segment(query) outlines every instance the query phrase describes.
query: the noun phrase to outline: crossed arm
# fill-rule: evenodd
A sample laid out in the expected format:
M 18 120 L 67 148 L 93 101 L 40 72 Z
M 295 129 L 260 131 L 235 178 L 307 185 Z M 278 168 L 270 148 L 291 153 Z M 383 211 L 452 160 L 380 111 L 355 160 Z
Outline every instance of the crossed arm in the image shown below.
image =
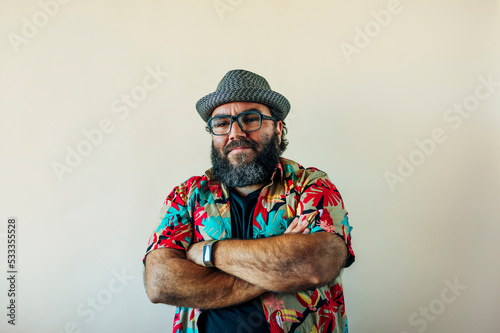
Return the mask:
M 292 292 L 326 284 L 338 275 L 347 257 L 347 248 L 342 238 L 332 233 L 320 232 L 308 235 L 307 224 L 300 223 L 297 217 L 290 225 L 284 235 L 261 239 L 243 240 L 232 239 L 216 242 L 213 251 L 215 268 L 208 268 L 203 265 L 202 254 L 204 242 L 195 243 L 187 250 L 187 257 L 184 251 L 169 249 L 158 249 L 149 253 L 146 258 L 145 267 L 145 282 L 148 295 L 152 303 L 163 303 L 186 307 L 210 309 L 229 306 L 249 300 L 267 291 L 280 292 Z

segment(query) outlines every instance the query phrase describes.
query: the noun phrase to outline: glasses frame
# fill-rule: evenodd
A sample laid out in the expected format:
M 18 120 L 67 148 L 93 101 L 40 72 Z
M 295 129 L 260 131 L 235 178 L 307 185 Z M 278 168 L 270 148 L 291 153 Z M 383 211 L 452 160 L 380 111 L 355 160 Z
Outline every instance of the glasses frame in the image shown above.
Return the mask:
M 271 120 L 276 123 L 277 121 L 275 118 L 262 114 L 259 110 L 255 109 L 253 110 L 249 110 L 242 112 L 235 116 L 229 115 L 220 115 L 212 117 L 207 121 L 207 126 L 211 134 L 218 136 L 228 135 L 231 131 L 234 122 L 237 122 L 240 128 L 244 132 L 251 132 L 259 130 L 261 128 L 263 120 Z M 239 117 L 247 114 L 258 114 L 260 118 L 260 123 L 258 128 L 253 130 L 244 130 Z M 211 124 L 211 120 L 219 118 L 223 118 L 228 116 L 231 120 L 228 132 L 224 134 L 218 134 L 214 133 Z

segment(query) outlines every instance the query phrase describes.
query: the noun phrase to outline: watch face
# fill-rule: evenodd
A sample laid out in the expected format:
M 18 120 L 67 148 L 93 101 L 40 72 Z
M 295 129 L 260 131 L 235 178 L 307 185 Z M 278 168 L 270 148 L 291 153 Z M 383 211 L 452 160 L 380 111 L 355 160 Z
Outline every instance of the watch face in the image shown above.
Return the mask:
M 209 246 L 205 246 L 204 248 L 203 257 L 203 261 L 205 262 L 209 262 L 211 259 L 211 250 L 210 252 L 211 248 Z
M 212 267 L 214 266 L 212 262 L 212 246 L 213 242 L 204 245 L 203 252 L 203 261 L 206 267 Z

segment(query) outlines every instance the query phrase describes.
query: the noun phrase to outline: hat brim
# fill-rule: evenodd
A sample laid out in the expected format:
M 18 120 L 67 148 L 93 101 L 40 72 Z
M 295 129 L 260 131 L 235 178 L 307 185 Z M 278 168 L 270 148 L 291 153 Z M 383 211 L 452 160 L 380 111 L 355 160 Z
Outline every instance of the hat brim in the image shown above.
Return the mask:
M 256 88 L 240 88 L 242 89 L 228 90 L 220 90 L 209 94 L 200 99 L 196 104 L 196 108 L 199 114 L 204 121 L 207 122 L 215 108 L 226 103 L 237 102 L 252 102 L 265 105 L 273 110 L 273 116 L 279 120 L 284 120 L 290 109 L 290 103 L 283 95 L 271 90 Z

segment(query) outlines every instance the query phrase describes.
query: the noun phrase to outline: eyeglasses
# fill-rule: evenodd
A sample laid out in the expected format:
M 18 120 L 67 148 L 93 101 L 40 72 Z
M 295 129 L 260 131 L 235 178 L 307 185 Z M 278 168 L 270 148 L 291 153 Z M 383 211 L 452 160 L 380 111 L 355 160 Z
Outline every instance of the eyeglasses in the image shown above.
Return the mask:
M 233 123 L 236 121 L 240 127 L 244 132 L 250 132 L 259 130 L 261 127 L 263 119 L 268 120 L 277 121 L 272 117 L 266 116 L 256 110 L 250 110 L 239 113 L 237 116 L 225 115 L 221 115 L 215 116 L 209 119 L 207 123 L 209 129 L 212 134 L 217 135 L 225 135 L 229 134 L 232 128 Z

